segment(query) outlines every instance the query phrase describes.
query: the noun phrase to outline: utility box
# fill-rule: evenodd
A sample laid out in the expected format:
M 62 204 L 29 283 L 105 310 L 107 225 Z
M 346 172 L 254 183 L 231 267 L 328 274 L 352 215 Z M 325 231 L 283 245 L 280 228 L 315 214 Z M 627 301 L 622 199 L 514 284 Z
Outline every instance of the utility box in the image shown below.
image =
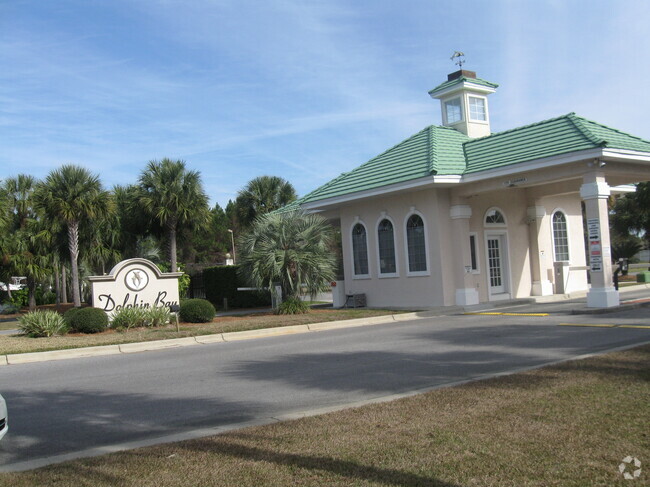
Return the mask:
M 331 281 L 331 287 L 333 303 L 333 308 L 343 308 L 346 302 L 345 285 L 343 280 L 338 281 Z
M 566 294 L 568 289 L 569 269 L 569 261 L 559 261 L 554 263 L 554 272 L 555 294 Z
M 643 271 L 645 272 L 640 272 L 636 274 L 636 281 L 639 283 L 650 283 L 650 271 Z

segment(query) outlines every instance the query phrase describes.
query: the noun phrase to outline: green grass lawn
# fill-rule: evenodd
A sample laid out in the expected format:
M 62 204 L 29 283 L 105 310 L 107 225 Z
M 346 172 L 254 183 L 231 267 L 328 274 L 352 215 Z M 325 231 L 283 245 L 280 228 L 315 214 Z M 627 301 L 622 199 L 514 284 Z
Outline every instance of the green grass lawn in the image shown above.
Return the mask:
M 9 487 L 46 486 L 312 486 L 517 486 L 638 486 L 650 484 L 650 345 L 630 350 L 556 365 L 529 372 L 442 389 L 401 400 L 260 427 L 255 427 L 203 439 L 135 450 L 55 465 L 24 473 L 0 474 L 0 485 Z M 643 472 L 637 480 L 625 480 L 617 468 L 628 454 L 643 461 Z
M 403 311 L 360 309 L 333 309 L 312 309 L 308 314 L 288 315 L 275 315 L 271 313 L 259 313 L 240 316 L 217 317 L 210 323 L 197 324 L 181 323 L 180 332 L 176 331 L 175 324 L 157 328 L 144 328 L 132 329 L 127 332 L 117 332 L 111 329 L 103 333 L 85 335 L 81 334 L 72 334 L 47 338 L 34 338 L 12 335 L 0 335 L 0 355 L 55 350 L 150 341 L 174 338 L 179 338 L 240 331 L 352 319 L 400 313 Z M 15 328 L 14 324 L 8 328 Z

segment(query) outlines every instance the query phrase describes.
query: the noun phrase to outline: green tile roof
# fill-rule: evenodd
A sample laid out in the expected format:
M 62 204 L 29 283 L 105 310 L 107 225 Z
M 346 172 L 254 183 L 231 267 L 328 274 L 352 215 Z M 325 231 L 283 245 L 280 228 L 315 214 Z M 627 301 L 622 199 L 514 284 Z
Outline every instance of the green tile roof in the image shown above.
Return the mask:
M 436 174 L 458 174 L 465 169 L 465 161 L 462 144 L 470 139 L 453 128 L 436 126 L 430 126 L 353 170 L 342 174 L 304 197 L 301 202 L 309 202 L 356 192 L 368 190 L 426 177 Z
M 467 165 L 464 173 L 472 173 L 548 157 L 556 156 L 578 151 L 602 147 L 650 152 L 650 142 L 569 113 L 566 115 L 469 141 L 464 144 L 465 156 Z
M 623 149 L 650 153 L 650 142 L 570 113 L 566 115 L 476 139 L 472 139 L 450 127 L 430 126 L 349 172 L 344 173 L 285 208 L 288 211 L 302 204 L 384 187 L 437 175 L 462 175 L 584 150 L 598 148 Z
M 499 85 L 495 83 L 485 80 L 478 78 L 470 78 L 465 76 L 461 76 L 455 79 L 446 81 L 429 91 L 429 95 L 433 95 L 437 93 L 441 92 L 451 87 L 462 83 L 463 82 L 467 82 L 490 88 L 496 89 Z

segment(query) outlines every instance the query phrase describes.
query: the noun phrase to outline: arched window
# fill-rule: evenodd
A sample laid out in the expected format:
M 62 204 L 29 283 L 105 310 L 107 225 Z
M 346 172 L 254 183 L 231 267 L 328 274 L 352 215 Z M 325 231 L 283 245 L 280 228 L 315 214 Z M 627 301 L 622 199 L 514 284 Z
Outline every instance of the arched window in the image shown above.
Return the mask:
M 486 214 L 484 222 L 486 226 L 505 226 L 506 222 L 504 216 L 500 210 L 495 208 L 492 208 L 486 212 Z
M 423 272 L 427 270 L 424 223 L 421 217 L 417 214 L 413 214 L 407 219 L 406 227 L 407 245 L 409 272 Z
M 396 266 L 395 249 L 393 224 L 387 219 L 383 219 L 378 226 L 379 268 L 380 274 L 396 274 Z
M 561 211 L 556 211 L 552 217 L 553 236 L 555 261 L 569 261 L 569 250 L 568 239 L 567 222 L 565 214 Z
M 363 224 L 357 222 L 352 229 L 352 250 L 354 270 L 354 274 L 357 276 L 369 274 L 367 240 L 366 230 Z

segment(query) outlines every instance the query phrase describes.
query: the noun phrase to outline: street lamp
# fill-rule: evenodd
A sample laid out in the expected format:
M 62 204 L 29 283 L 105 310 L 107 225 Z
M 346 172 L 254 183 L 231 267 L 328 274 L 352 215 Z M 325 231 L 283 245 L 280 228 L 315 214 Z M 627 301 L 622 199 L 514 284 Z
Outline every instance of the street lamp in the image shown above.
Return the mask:
M 236 264 L 236 256 L 234 238 L 234 233 L 232 229 L 228 229 L 228 231 L 231 235 L 232 248 L 233 256 L 233 264 Z

